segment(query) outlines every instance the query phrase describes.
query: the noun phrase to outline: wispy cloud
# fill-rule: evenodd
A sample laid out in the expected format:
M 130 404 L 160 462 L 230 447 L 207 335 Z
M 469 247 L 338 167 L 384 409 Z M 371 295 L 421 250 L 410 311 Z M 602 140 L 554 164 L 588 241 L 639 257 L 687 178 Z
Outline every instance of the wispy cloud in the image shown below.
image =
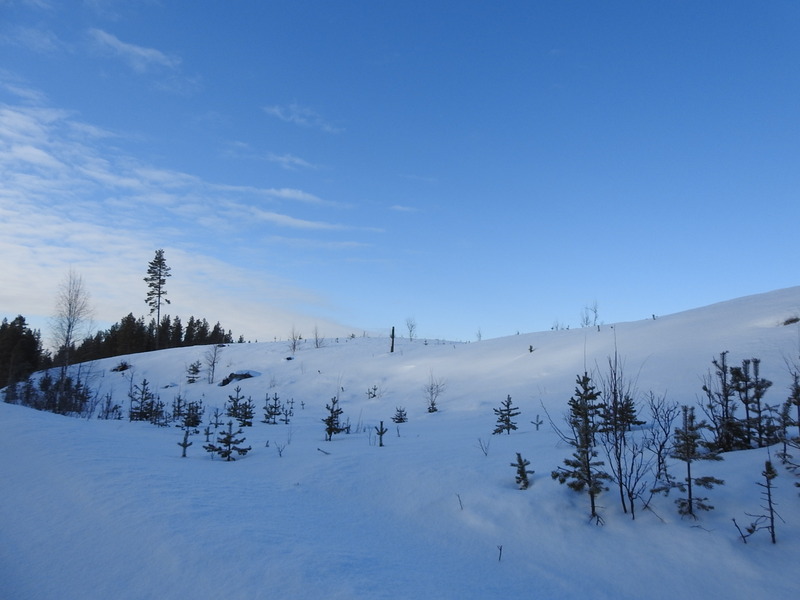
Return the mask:
M 55 285 L 71 265 L 86 278 L 98 307 L 98 319 L 114 321 L 131 311 L 138 315 L 141 295 L 141 272 L 154 248 L 166 247 L 171 265 L 182 276 L 173 283 L 174 298 L 182 298 L 179 315 L 225 316 L 225 325 L 250 337 L 265 336 L 264 329 L 275 331 L 287 322 L 312 322 L 296 307 L 321 302 L 325 299 L 291 282 L 239 265 L 246 249 L 248 257 L 267 253 L 260 250 L 276 243 L 268 237 L 280 231 L 299 231 L 310 238 L 294 247 L 299 251 L 318 252 L 362 248 L 357 240 L 342 240 L 338 231 L 364 232 L 364 228 L 331 222 L 322 217 L 332 204 L 302 189 L 217 184 L 191 174 L 146 164 L 121 151 L 118 135 L 79 121 L 74 113 L 42 105 L 16 106 L 0 104 L 0 239 L 0 253 L 6 264 L 0 294 L 0 316 L 23 312 L 28 316 L 51 314 Z M 263 210 L 266 198 L 285 203 L 286 210 Z
M 330 241 L 302 238 L 295 238 L 280 236 L 270 236 L 267 240 L 268 242 L 299 249 L 326 250 L 335 250 L 358 249 L 372 247 L 372 244 L 355 241 Z
M 263 109 L 265 113 L 286 122 L 306 127 L 319 129 L 328 133 L 342 133 L 345 129 L 334 126 L 313 110 L 307 107 L 293 103 L 287 106 L 278 105 L 264 106 Z
M 284 188 L 276 189 L 272 189 L 264 190 L 265 193 L 279 198 L 313 204 L 331 204 L 312 194 L 297 189 L 289 188 Z
M 251 207 L 250 209 L 252 216 L 262 221 L 268 222 L 279 226 L 299 229 L 318 230 L 340 230 L 345 229 L 345 226 L 319 221 L 314 221 L 297 218 L 287 215 Z
M 10 29 L 7 33 L 0 35 L 0 43 L 21 47 L 40 54 L 52 54 L 69 50 L 68 46 L 60 40 L 56 34 L 49 30 L 30 27 L 24 27 L 20 26 L 15 28 Z
M 303 159 L 290 154 L 278 155 L 270 153 L 266 157 L 269 162 L 275 163 L 287 170 L 310 169 L 317 169 L 317 166 L 310 163 Z
M 152 67 L 164 67 L 170 69 L 175 69 L 181 64 L 181 58 L 168 55 L 156 49 L 136 45 L 122 41 L 115 36 L 100 29 L 92 28 L 89 32 L 90 37 L 94 40 L 99 48 L 110 52 L 126 61 L 135 71 L 142 73 L 147 71 Z
M 417 212 L 420 210 L 414 207 L 403 205 L 392 205 L 389 210 L 400 212 Z

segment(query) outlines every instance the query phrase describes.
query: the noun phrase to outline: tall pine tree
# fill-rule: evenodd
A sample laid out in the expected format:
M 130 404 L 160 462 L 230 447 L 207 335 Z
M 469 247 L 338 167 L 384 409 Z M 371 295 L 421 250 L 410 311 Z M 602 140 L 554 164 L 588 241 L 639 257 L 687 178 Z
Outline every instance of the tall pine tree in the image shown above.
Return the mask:
M 166 262 L 163 249 L 158 249 L 155 253 L 154 259 L 148 264 L 147 275 L 144 279 L 148 286 L 148 290 L 145 301 L 150 308 L 150 314 L 156 313 L 156 323 L 161 323 L 161 309 L 162 303 L 170 304 L 170 300 L 166 298 L 167 292 L 165 287 L 167 278 L 171 276 L 171 269 Z M 159 349 L 158 340 L 159 336 L 156 334 L 156 348 Z

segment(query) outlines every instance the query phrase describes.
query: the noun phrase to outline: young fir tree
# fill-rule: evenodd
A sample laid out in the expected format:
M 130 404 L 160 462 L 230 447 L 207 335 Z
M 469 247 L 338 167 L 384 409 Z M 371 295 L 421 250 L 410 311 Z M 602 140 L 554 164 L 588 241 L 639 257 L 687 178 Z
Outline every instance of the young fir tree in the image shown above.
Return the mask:
M 177 423 L 176 427 L 177 426 L 182 426 L 181 424 L 186 411 L 186 402 L 184 397 L 179 393 L 173 400 L 172 406 L 171 417 L 172 421 Z
M 763 516 L 767 523 L 766 528 L 770 534 L 772 543 L 776 544 L 775 517 L 778 516 L 775 510 L 775 505 L 773 497 L 773 486 L 772 481 L 779 475 L 769 459 L 765 463 L 765 468 L 762 472 L 765 482 L 756 484 L 764 489 L 762 495 L 767 505 L 762 507 L 767 511 Z
M 786 403 L 796 411 L 796 417 L 794 420 L 794 425 L 796 425 L 798 429 L 798 438 L 800 438 L 800 370 L 796 368 L 791 370 L 792 382 L 790 386 L 790 392 Z
M 760 359 L 755 358 L 742 360 L 742 367 L 730 367 L 731 386 L 736 392 L 745 411 L 745 419 L 741 426 L 744 447 L 749 448 L 755 445 L 762 448 L 767 442 L 767 423 L 769 415 L 765 414 L 766 406 L 762 403 L 762 399 L 773 382 L 760 377 Z
M 265 404 L 263 408 L 264 412 L 264 418 L 261 422 L 268 424 L 277 424 L 277 419 L 283 412 L 283 405 L 280 400 L 278 394 L 274 393 L 271 399 L 267 392 L 265 399 Z
M 492 409 L 497 416 L 497 425 L 492 434 L 500 434 L 505 432 L 510 435 L 511 431 L 519 429 L 513 419 L 521 414 L 518 408 L 513 406 L 511 396 L 508 395 L 507 399 L 501 403 L 500 408 Z
M 182 457 L 187 457 L 186 451 L 188 447 L 194 443 L 188 440 L 189 436 L 189 428 L 184 429 L 184 434 L 183 441 L 177 444 L 182 447 Z
M 145 377 L 139 385 L 135 385 L 129 393 L 130 402 L 129 421 L 148 421 L 152 423 L 159 423 L 163 412 L 163 403 L 160 402 L 157 396 L 152 390 L 149 383 Z
M 233 454 L 235 451 L 240 457 L 244 455 L 252 449 L 251 447 L 242 447 L 241 445 L 245 440 L 244 436 L 238 439 L 235 437 L 244 433 L 240 427 L 236 432 L 233 432 L 233 421 L 228 421 L 228 430 L 223 430 L 217 439 L 217 444 L 210 443 L 203 446 L 209 453 L 216 454 L 227 461 L 235 461 Z
M 202 401 L 189 401 L 186 405 L 186 409 L 182 421 L 182 428 L 193 430 L 197 433 L 197 428 L 201 425 L 204 412 Z
M 586 372 L 582 376 L 578 376 L 575 393 L 569 401 L 569 413 L 567 417 L 569 432 L 565 433 L 557 429 L 559 437 L 574 448 L 572 458 L 563 459 L 565 466 L 551 472 L 552 478 L 578 492 L 587 491 L 590 501 L 590 516 L 599 524 L 603 522 L 597 512 L 596 498 L 601 492 L 607 489 L 604 483 L 610 476 L 599 468 L 605 465 L 603 461 L 596 459 L 598 455 L 596 441 L 599 417 L 602 406 L 599 400 L 600 395 L 592 384 L 591 379 Z
M 772 385 L 772 381 L 765 379 L 760 376 L 760 359 L 752 358 L 753 372 L 753 403 L 755 411 L 754 417 L 758 447 L 760 448 L 775 442 L 772 424 L 773 419 L 771 407 L 762 402 L 764 396 L 766 392 Z
M 710 374 L 705 377 L 702 389 L 706 396 L 707 402 L 701 407 L 711 422 L 709 428 L 714 434 L 714 447 L 717 452 L 724 452 L 747 448 L 742 422 L 735 417 L 736 405 L 734 398 L 735 390 L 731 378 L 731 373 L 727 363 L 728 350 L 720 353 L 719 359 L 712 359 L 715 370 L 715 377 Z
M 770 534 L 772 544 L 776 544 L 775 517 L 781 518 L 775 510 L 775 503 L 773 497 L 773 487 L 772 480 L 776 478 L 778 474 L 770 460 L 765 461 L 765 468 L 761 474 L 764 478 L 764 483 L 756 482 L 756 484 L 764 489 L 762 496 L 766 502 L 766 506 L 762 505 L 762 508 L 767 512 L 760 514 L 753 514 L 747 513 L 748 516 L 755 518 L 753 522 L 742 530 L 734 517 L 733 521 L 744 543 L 747 543 L 747 538 L 761 530 L 767 530 Z
M 234 389 L 235 395 L 228 395 L 229 401 L 226 405 L 226 416 L 237 419 L 240 427 L 251 427 L 254 416 L 254 406 L 250 398 L 245 399 L 241 392 L 241 387 L 238 386 Z
M 680 515 L 696 517 L 695 510 L 713 510 L 713 506 L 707 503 L 708 498 L 695 496 L 696 487 L 711 489 L 715 485 L 722 485 L 725 481 L 709 476 L 695 477 L 692 472 L 692 465 L 699 460 L 722 460 L 713 443 L 707 442 L 702 438 L 702 430 L 709 429 L 709 425 L 704 421 L 697 422 L 695 417 L 694 408 L 684 405 L 682 409 L 682 427 L 675 429 L 671 457 L 686 463 L 686 476 L 683 481 L 677 480 L 671 481 L 669 487 L 677 487 L 686 497 L 676 499 Z
M 401 407 L 396 407 L 396 412 L 392 419 L 393 423 L 403 423 L 407 422 L 407 414 L 405 408 Z
M 388 431 L 384 426 L 384 422 L 380 421 L 379 427 L 375 426 L 376 433 L 379 439 L 379 447 L 384 447 L 383 441 L 383 437 Z
M 329 414 L 322 420 L 325 425 L 326 441 L 331 441 L 333 435 L 341 433 L 347 429 L 341 425 L 340 420 L 343 411 L 338 404 L 338 397 L 332 397 L 330 404 L 325 404 Z
M 527 470 L 527 466 L 531 465 L 529 460 L 522 458 L 521 454 L 517 451 L 516 456 L 516 462 L 510 463 L 510 466 L 515 467 L 516 471 L 516 476 L 515 480 L 520 489 L 523 490 L 528 489 L 530 482 L 528 475 L 534 474 L 534 470 Z
M 200 360 L 196 360 L 187 367 L 187 382 L 190 384 L 196 383 L 200 378 L 202 367 Z

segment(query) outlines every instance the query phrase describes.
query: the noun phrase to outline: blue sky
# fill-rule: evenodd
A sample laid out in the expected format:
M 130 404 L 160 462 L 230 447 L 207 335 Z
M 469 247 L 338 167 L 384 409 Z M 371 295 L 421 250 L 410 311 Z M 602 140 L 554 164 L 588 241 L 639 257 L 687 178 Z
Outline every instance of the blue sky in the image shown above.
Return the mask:
M 168 283 L 170 314 L 204 316 L 252 339 L 287 338 L 293 326 L 308 337 L 316 324 L 323 335 L 400 330 L 413 317 L 420 337 L 472 340 L 579 323 L 583 307 L 597 303 L 600 321 L 629 321 L 797 284 L 800 148 L 800 6 L 794 1 L 542 2 L 207 1 L 0 0 L 0 251 L 4 261 L 0 289 L 0 316 L 26 315 L 36 325 L 53 312 L 57 286 L 71 267 L 82 276 L 92 298 L 99 327 L 147 310 L 143 277 L 156 249 L 162 247 L 173 274 Z

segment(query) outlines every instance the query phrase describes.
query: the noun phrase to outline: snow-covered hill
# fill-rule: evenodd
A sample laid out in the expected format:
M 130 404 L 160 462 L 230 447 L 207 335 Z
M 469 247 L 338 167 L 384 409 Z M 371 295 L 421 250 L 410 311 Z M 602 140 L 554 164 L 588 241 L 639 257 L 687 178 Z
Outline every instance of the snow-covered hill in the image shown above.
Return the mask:
M 778 545 L 761 533 L 743 545 L 731 521 L 750 522 L 744 512 L 761 512 L 759 480 L 768 449 L 727 454 L 723 462 L 697 467 L 727 483 L 705 493 L 716 508 L 695 521 L 680 518 L 672 498 L 657 497 L 651 511 L 640 511 L 633 522 L 610 491 L 599 498 L 605 526 L 588 521 L 588 499 L 549 478 L 571 451 L 546 423 L 545 411 L 560 423 L 579 372 L 603 372 L 615 346 L 641 397 L 650 391 L 680 403 L 696 404 L 713 358 L 726 350 L 732 366 L 751 356 L 762 359 L 762 375 L 775 383 L 765 399 L 775 405 L 787 397 L 790 378 L 785 361 L 800 360 L 800 328 L 785 321 L 800 314 L 800 288 L 791 288 L 643 321 L 583 329 L 526 334 L 468 344 L 399 339 L 392 354 L 386 338 L 326 338 L 324 348 L 306 340 L 293 357 L 286 342 L 231 345 L 223 348 L 215 382 L 186 383 L 187 365 L 204 358 L 207 347 L 183 348 L 97 361 L 90 368 L 92 386 L 126 407 L 129 388 L 147 378 L 168 406 L 179 392 L 186 400 L 203 400 L 207 421 L 213 407 L 222 407 L 236 386 L 258 406 L 255 425 L 244 432 L 252 451 L 232 464 L 209 458 L 199 434 L 181 459 L 181 430 L 138 423 L 68 418 L 0 403 L 0 478 L 0 596 L 11 599 L 164 598 L 623 598 L 794 598 L 797 592 L 795 569 L 800 556 L 800 500 L 793 476 L 780 466 L 777 481 Z M 331 397 L 338 396 L 352 430 L 326 443 L 322 419 Z M 289 424 L 260 424 L 265 396 L 277 393 L 282 400 L 295 399 L 294 414 Z M 492 410 L 510 394 L 522 411 L 512 435 L 491 435 L 496 419 Z M 531 462 L 533 486 L 526 491 L 517 489 L 511 464 L 517 451 Z M 429 413 L 422 388 L 432 380 L 446 384 L 436 413 Z M 226 375 L 243 371 L 255 376 L 222 387 L 216 384 Z M 398 426 L 390 421 L 397 407 L 405 407 L 410 420 Z M 389 430 L 379 448 L 374 428 L 382 420 Z M 124 359 L 133 367 L 123 372 L 111 371 Z M 538 430 L 531 422 L 540 416 L 545 422 Z

